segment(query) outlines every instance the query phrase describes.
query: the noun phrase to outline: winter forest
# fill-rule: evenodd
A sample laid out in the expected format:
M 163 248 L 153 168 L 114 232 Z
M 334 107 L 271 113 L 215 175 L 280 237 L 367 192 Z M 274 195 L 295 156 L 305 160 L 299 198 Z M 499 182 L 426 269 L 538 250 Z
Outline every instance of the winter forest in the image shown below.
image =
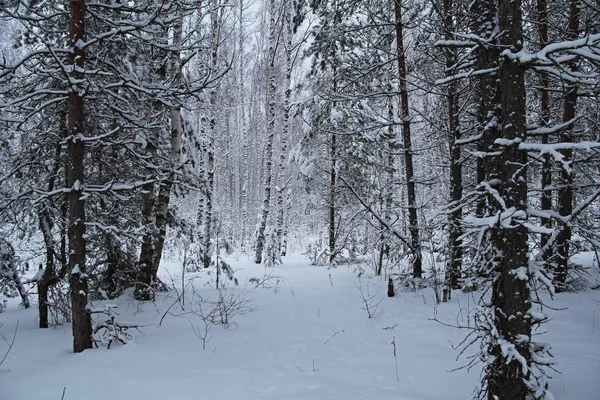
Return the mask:
M 507 400 L 600 399 L 600 328 L 595 328 L 600 299 L 600 7 L 596 0 L 0 0 L 0 399 L 192 399 L 200 395 L 220 399 L 466 399 Z

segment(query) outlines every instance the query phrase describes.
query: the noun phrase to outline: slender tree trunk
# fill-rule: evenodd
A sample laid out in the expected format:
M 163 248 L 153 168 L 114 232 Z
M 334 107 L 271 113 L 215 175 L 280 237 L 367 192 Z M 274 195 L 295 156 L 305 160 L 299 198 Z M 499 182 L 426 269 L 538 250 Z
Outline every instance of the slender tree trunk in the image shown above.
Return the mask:
M 409 214 L 409 230 L 411 237 L 411 244 L 413 252 L 412 265 L 413 273 L 413 277 L 417 278 L 421 278 L 422 274 L 422 258 L 417 209 L 415 183 L 413 165 L 413 158 L 411 140 L 410 123 L 406 70 L 406 60 L 404 51 L 402 13 L 400 0 L 394 0 L 395 27 L 399 85 L 400 93 L 400 106 L 402 122 L 402 131 L 404 146 L 404 159 L 406 179 L 407 195 L 407 206 Z
M 488 400 L 499 399 L 525 400 L 529 392 L 528 381 L 530 376 L 532 357 L 531 338 L 532 322 L 530 312 L 531 307 L 529 281 L 522 273 L 528 270 L 529 259 L 527 221 L 528 204 L 527 193 L 527 154 L 517 148 L 526 137 L 525 68 L 516 61 L 505 55 L 500 63 L 499 80 L 501 91 L 501 137 L 506 143 L 496 147 L 501 153 L 489 158 L 487 181 L 501 196 L 505 204 L 499 204 L 494 200 L 489 201 L 494 213 L 498 216 L 513 208 L 514 212 L 509 218 L 510 224 L 499 221 L 491 231 L 491 242 L 495 249 L 491 265 L 494 270 L 490 271 L 493 277 L 491 298 L 492 336 L 488 343 L 488 350 L 493 359 L 486 369 Z M 523 44 L 521 6 L 520 0 L 499 0 L 498 16 L 501 47 L 516 52 L 521 51 Z M 519 361 L 513 354 L 517 354 L 524 359 Z M 506 351 L 507 346 L 513 350 Z
M 256 244 L 255 253 L 255 262 L 259 265 L 262 261 L 262 255 L 265 243 L 265 231 L 270 209 L 273 161 L 273 144 L 275 132 L 276 71 L 275 70 L 275 50 L 277 38 L 275 19 L 276 5 L 274 0 L 270 0 L 270 7 L 269 47 L 268 85 L 267 96 L 268 104 L 266 134 L 265 163 L 264 188 L 264 193 Z
M 450 196 L 452 202 L 458 202 L 462 197 L 462 176 L 461 151 L 457 142 L 461 137 L 458 110 L 458 94 L 456 82 L 451 82 L 448 86 L 446 95 L 448 111 L 449 145 L 450 159 Z M 449 220 L 449 252 L 446 267 L 442 301 L 446 302 L 451 299 L 451 290 L 458 288 L 458 280 L 462 263 L 462 242 L 460 238 L 462 234 L 461 224 L 462 214 L 461 208 L 450 213 Z M 445 39 L 449 41 L 453 39 L 453 0 L 444 0 L 444 21 Z M 456 48 L 447 48 L 446 53 L 446 75 L 450 76 L 454 73 L 453 69 L 456 62 Z
M 549 189 L 552 183 L 552 158 L 546 153 L 543 157 L 541 176 L 541 209 L 547 211 L 552 210 L 552 191 Z M 541 119 L 540 126 L 547 126 L 550 122 L 550 105 L 549 78 L 546 72 L 540 71 L 541 88 L 540 97 Z M 538 29 L 540 48 L 545 47 L 548 43 L 547 0 L 538 0 L 537 4 L 538 10 Z M 548 234 L 542 234 L 540 246 L 544 249 L 550 237 Z M 542 218 L 541 222 L 544 227 L 550 228 L 552 225 L 552 218 Z M 542 136 L 542 144 L 549 144 L 549 138 L 547 133 Z
M 181 145 L 183 130 L 181 118 L 181 110 L 178 105 L 170 109 L 170 130 L 171 134 L 170 143 L 170 171 L 167 171 L 170 176 L 167 180 L 162 183 L 159 189 L 157 204 L 156 222 L 157 234 L 154 245 L 155 252 L 152 271 L 152 280 L 157 282 L 157 274 L 162 256 L 166 234 L 169 205 L 171 198 L 171 192 L 177 169 L 180 163 Z M 169 74 L 174 75 L 174 82 L 180 82 L 181 76 L 180 56 L 179 51 L 171 53 L 170 58 Z M 179 48 L 182 43 L 182 30 L 183 18 L 179 16 L 173 27 L 173 46 Z
M 203 262 L 204 268 L 209 268 L 211 261 L 211 235 L 213 220 L 213 209 L 215 172 L 214 161 L 214 156 L 216 127 L 217 109 L 218 93 L 216 88 L 212 88 L 210 94 L 210 113 L 208 139 L 206 158 L 207 191 L 206 195 L 203 246 Z M 216 73 L 218 62 L 218 56 L 220 36 L 221 18 L 222 8 L 216 8 L 211 15 L 211 72 Z M 214 5 L 218 4 L 215 0 Z
M 142 241 L 141 249 L 138 264 L 138 269 L 134 297 L 138 300 L 144 301 L 153 299 L 153 292 L 152 285 L 153 281 L 154 249 L 154 237 L 156 230 L 156 214 L 155 210 L 156 204 L 155 187 L 155 183 L 152 181 L 143 185 L 142 208 L 142 225 L 145 231 Z M 146 153 L 150 159 L 155 159 L 157 149 L 155 141 L 157 140 L 155 132 L 150 132 L 150 136 L 146 148 Z M 145 179 L 151 180 L 155 172 L 152 168 L 147 168 L 145 174 Z
M 250 183 L 249 171 L 248 136 L 247 122 L 246 118 L 245 75 L 245 60 L 244 33 L 244 20 L 243 16 L 244 6 L 244 0 L 239 0 L 240 9 L 239 20 L 240 25 L 239 32 L 238 57 L 239 81 L 238 94 L 239 92 L 239 105 L 238 105 L 241 131 L 242 151 L 242 159 L 240 175 L 241 185 L 241 248 L 245 251 L 247 240 L 247 232 L 246 228 L 248 221 L 248 187 Z
M 285 171 L 287 155 L 287 140 L 289 132 L 290 120 L 291 77 L 292 71 L 292 39 L 293 35 L 292 28 L 292 23 L 290 15 L 291 9 L 290 10 L 291 2 L 286 2 L 285 7 L 284 23 L 286 28 L 286 59 L 285 68 L 286 70 L 284 88 L 285 86 L 285 94 L 283 108 L 283 124 L 280 142 L 279 169 L 279 179 L 277 195 L 277 206 L 278 210 L 277 223 L 277 235 L 280 253 L 283 257 L 286 253 L 284 235 L 285 212 L 284 195 L 286 180 L 285 175 Z
M 204 126 L 204 118 L 201 118 L 199 124 L 198 132 L 200 133 L 201 141 L 201 146 L 198 158 L 198 176 L 199 186 L 203 188 L 205 192 L 207 191 L 206 172 L 206 159 L 207 151 L 206 144 L 207 138 L 205 137 Z M 199 191 L 198 196 L 198 201 L 196 219 L 196 225 L 197 243 L 203 246 L 205 211 L 206 198 L 201 191 Z M 204 254 L 202 250 L 201 257 Z
M 44 204 L 38 216 L 41 230 L 44 241 L 46 253 L 46 265 L 41 278 L 37 283 L 38 291 L 38 301 L 39 327 L 43 329 L 49 327 L 48 316 L 48 294 L 49 288 L 57 283 L 59 279 L 56 272 L 55 261 L 55 243 L 52 229 L 54 225 L 48 209 L 49 204 Z M 58 172 L 60 168 L 62 145 L 61 141 L 58 141 L 55 147 L 53 171 L 48 180 L 47 191 L 50 192 L 55 189 L 55 183 Z M 66 112 L 60 112 L 58 115 L 61 133 L 63 138 L 68 137 L 68 129 L 66 125 Z
M 558 292 L 564 290 L 569 268 L 571 229 L 569 225 L 566 224 L 560 227 L 555 244 L 556 252 L 556 264 L 554 276 L 554 284 Z M 560 189 L 558 193 L 558 209 L 560 216 L 567 217 L 572 214 L 574 197 L 573 188 L 573 173 L 572 166 L 568 169 L 563 167 L 560 172 Z M 567 122 L 575 118 L 578 89 L 575 84 L 567 84 L 563 109 L 563 122 Z M 573 40 L 577 38 L 579 32 L 580 12 L 577 0 L 570 0 L 570 9 L 569 26 L 566 40 Z M 573 143 L 574 139 L 572 133 L 572 127 L 562 131 L 559 138 L 561 143 Z M 560 150 L 565 163 L 571 163 L 573 157 L 573 153 L 572 149 Z M 578 72 L 577 62 L 573 60 L 568 62 L 569 69 L 574 73 Z
M 85 261 L 86 257 L 85 229 L 85 201 L 83 197 L 84 181 L 84 131 L 85 119 L 83 89 L 76 83 L 70 88 L 69 103 L 69 136 L 67 140 L 67 162 L 69 197 L 69 250 L 70 292 L 72 311 L 73 350 L 76 354 L 92 347 L 92 335 L 91 318 L 88 306 L 88 286 Z M 86 7 L 85 0 L 70 0 L 70 42 L 73 49 L 70 58 L 70 62 L 73 68 L 70 73 L 73 82 L 81 82 L 84 78 L 83 71 L 85 60 L 85 52 L 79 45 L 85 42 L 85 23 Z

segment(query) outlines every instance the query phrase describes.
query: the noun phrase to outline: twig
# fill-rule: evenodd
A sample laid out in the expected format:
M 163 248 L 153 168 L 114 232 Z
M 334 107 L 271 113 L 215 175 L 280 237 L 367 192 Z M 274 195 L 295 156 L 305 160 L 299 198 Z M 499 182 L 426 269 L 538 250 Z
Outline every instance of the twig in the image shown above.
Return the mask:
M 332 339 L 339 334 L 345 332 L 345 329 L 341 329 L 343 330 L 338 331 L 335 333 L 324 342 L 324 346 L 325 345 Z
M 392 326 L 383 327 L 382 330 L 392 330 L 397 326 L 400 324 L 395 324 Z
M 393 357 L 394 355 L 396 374 L 397 382 L 399 382 L 399 376 L 397 360 L 397 354 L 395 340 L 395 335 L 391 343 L 393 347 Z
M 2 365 L 8 356 L 12 348 L 15 341 L 18 329 L 19 324 L 19 320 L 17 320 L 13 337 L 10 343 L 8 343 L 5 339 L 5 341 L 9 346 L 7 351 L 4 356 L 0 362 L 0 366 Z
M 66 387 L 64 387 L 63 390 L 61 398 L 61 400 L 64 400 L 66 391 Z

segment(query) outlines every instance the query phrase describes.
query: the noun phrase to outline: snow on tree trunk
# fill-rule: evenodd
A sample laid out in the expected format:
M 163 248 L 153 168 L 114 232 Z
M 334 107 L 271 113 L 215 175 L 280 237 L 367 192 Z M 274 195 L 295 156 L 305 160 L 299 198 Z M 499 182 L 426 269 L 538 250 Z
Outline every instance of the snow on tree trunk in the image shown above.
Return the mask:
M 497 45 L 477 46 L 476 70 L 487 71 L 479 75 L 475 80 L 475 96 L 477 103 L 477 122 L 479 129 L 477 168 L 476 178 L 478 183 L 486 180 L 485 159 L 482 155 L 486 153 L 491 145 L 491 139 L 497 137 L 499 111 L 499 94 L 497 82 L 497 70 L 500 53 Z M 471 6 L 470 13 L 474 22 L 471 28 L 476 34 L 493 44 L 497 43 L 497 17 L 496 13 L 497 7 L 496 0 L 475 0 Z M 486 197 L 482 195 L 477 205 L 477 215 L 483 217 L 486 213 Z
M 0 234 L 0 289 L 4 293 L 8 293 L 12 296 L 11 292 L 16 291 L 21 298 L 22 304 L 25 308 L 29 308 L 30 304 L 27 291 L 20 277 L 18 268 L 19 260 L 15 253 L 13 246 L 2 236 Z
M 202 258 L 204 269 L 210 266 L 212 250 L 211 247 L 211 230 L 213 223 L 213 210 L 215 173 L 214 158 L 218 93 L 216 88 L 212 88 L 210 94 L 210 113 L 206 151 L 206 198 L 204 214 L 203 254 Z M 210 62 L 212 72 L 216 72 L 217 68 L 220 36 L 221 18 L 223 8 L 216 8 L 211 15 L 211 55 Z
M 459 125 L 458 97 L 457 84 L 454 80 L 448 85 L 446 94 L 449 138 L 450 160 L 450 202 L 459 202 L 463 196 L 462 189 L 462 170 L 460 146 L 457 142 L 462 137 Z M 458 280 L 462 263 L 462 230 L 461 226 L 462 210 L 457 208 L 449 216 L 448 251 L 442 301 L 447 302 L 451 297 L 451 290 L 458 287 Z M 444 32 L 445 40 L 453 40 L 453 27 L 454 6 L 452 0 L 444 0 Z M 450 77 L 455 73 L 453 69 L 456 61 L 456 48 L 446 48 L 445 52 L 446 60 L 446 76 Z
M 422 274 L 422 257 L 416 199 L 416 195 L 413 165 L 413 158 L 410 129 L 411 125 L 409 111 L 408 94 L 406 72 L 406 62 L 403 39 L 403 32 L 402 13 L 400 0 L 394 0 L 394 6 L 397 62 L 400 96 L 400 107 L 402 123 L 402 132 L 404 148 L 404 161 L 406 181 L 408 217 L 409 221 L 409 232 L 411 237 L 412 257 L 412 273 L 414 278 L 421 278 Z
M 157 231 L 157 237 L 155 238 L 154 249 L 155 253 L 152 268 L 152 280 L 157 281 L 157 274 L 162 256 L 166 234 L 168 211 L 171 198 L 171 191 L 176 172 L 180 162 L 181 152 L 181 146 L 183 130 L 181 116 L 181 110 L 179 106 L 173 106 L 170 111 L 170 158 L 169 163 L 170 171 L 166 171 L 170 177 L 161 184 L 157 201 L 156 225 Z M 180 55 L 178 51 L 175 51 L 170 54 L 169 74 L 173 76 L 176 83 L 181 80 L 181 68 Z M 181 47 L 182 41 L 183 18 L 180 14 L 174 24 L 173 29 L 172 44 L 175 49 Z
M 275 15 L 276 9 L 275 4 L 275 0 L 270 0 L 270 11 L 268 69 L 268 85 L 267 96 L 268 108 L 267 113 L 265 157 L 264 183 L 264 191 L 262 205 L 260 212 L 260 219 L 257 232 L 255 250 L 255 263 L 259 264 L 262 263 L 263 253 L 265 242 L 265 231 L 270 210 L 273 161 L 273 146 L 275 131 L 275 112 L 276 90 L 275 51 L 277 37 L 277 33 L 275 21 Z
M 38 291 L 38 301 L 39 327 L 43 329 L 49 327 L 48 316 L 48 292 L 50 287 L 58 283 L 59 277 L 56 273 L 55 260 L 55 243 L 52 230 L 53 222 L 48 208 L 51 204 L 44 202 L 38 216 L 40 227 L 44 242 L 46 254 L 46 265 L 43 273 L 40 279 L 37 283 Z M 61 161 L 62 143 L 58 140 L 55 147 L 54 162 L 52 172 L 48 180 L 47 190 L 50 192 L 55 189 L 55 183 L 60 166 Z M 63 110 L 59 115 L 60 130 L 65 138 L 68 136 L 66 121 L 66 112 Z
M 560 215 L 567 218 L 573 213 L 574 191 L 573 185 L 574 181 L 572 159 L 573 161 L 573 151 L 570 147 L 560 151 L 563 157 L 562 168 L 560 172 L 560 189 L 558 192 L 558 210 Z M 569 268 L 570 245 L 571 235 L 571 227 L 568 223 L 559 227 L 557 238 L 555 242 L 556 254 L 554 276 L 554 284 L 557 292 L 564 290 Z M 564 96 L 563 117 L 562 119 L 563 123 L 573 120 L 575 117 L 578 94 L 577 84 L 566 84 Z M 580 17 L 579 2 L 575 0 L 570 0 L 570 6 L 569 25 L 566 37 L 566 40 L 574 40 L 578 38 Z M 574 143 L 573 126 L 562 130 L 559 139 L 561 143 Z M 570 60 L 567 64 L 570 71 L 574 76 L 578 71 L 576 60 Z
M 529 257 L 527 224 L 528 219 L 527 178 L 527 153 L 519 150 L 519 145 L 526 137 L 525 67 L 512 58 L 504 55 L 501 59 L 499 73 L 501 121 L 501 128 L 496 139 L 491 137 L 495 152 L 486 158 L 487 180 L 485 184 L 492 197 L 489 202 L 491 214 L 495 220 L 490 239 L 492 247 L 489 253 L 489 274 L 492 278 L 491 302 L 488 318 L 483 324 L 490 324 L 489 335 L 483 342 L 490 357 L 484 367 L 484 374 L 488 398 L 524 400 L 530 392 L 533 351 L 531 339 L 532 332 L 531 297 L 529 283 Z M 520 0 L 499 0 L 498 16 L 501 46 L 511 53 L 519 52 L 523 46 L 521 7 Z
M 550 187 L 552 184 L 552 161 L 550 155 L 544 154 L 541 173 L 541 209 L 548 211 L 552 209 L 552 194 Z M 540 93 L 540 110 L 541 116 L 540 127 L 547 127 L 550 123 L 550 102 L 549 81 L 548 72 L 540 71 L 541 90 Z M 547 0 L 537 0 L 537 19 L 539 42 L 539 49 L 543 48 L 549 43 L 548 34 Z M 544 248 L 550 239 L 550 235 L 542 233 L 540 241 L 540 247 Z M 551 228 L 552 224 L 551 218 L 544 217 L 541 220 L 543 227 Z M 542 144 L 549 144 L 549 135 L 545 133 L 542 137 Z
M 84 179 L 84 167 L 85 145 L 84 139 L 85 119 L 83 89 L 80 85 L 84 80 L 85 54 L 81 44 L 85 43 L 85 27 L 86 5 L 85 0 L 70 0 L 70 43 L 72 47 L 72 52 L 69 60 L 72 67 L 70 71 L 71 85 L 69 92 L 69 135 L 67 139 L 67 167 L 69 195 L 69 252 L 70 294 L 72 309 L 73 350 L 76 354 L 92 347 L 92 330 L 90 313 L 88 307 L 88 286 L 86 266 L 85 220 Z
M 287 155 L 287 145 L 290 123 L 290 105 L 291 91 L 292 57 L 292 39 L 293 35 L 292 28 L 292 23 L 290 14 L 291 10 L 291 4 L 287 3 L 283 6 L 286 7 L 284 18 L 287 39 L 285 49 L 285 78 L 284 85 L 285 89 L 283 109 L 283 124 L 280 141 L 279 170 L 279 174 L 277 194 L 277 208 L 278 212 L 277 219 L 277 237 L 281 256 L 285 256 L 286 251 L 285 246 L 284 233 L 285 213 L 284 194 L 286 183 L 285 171 Z

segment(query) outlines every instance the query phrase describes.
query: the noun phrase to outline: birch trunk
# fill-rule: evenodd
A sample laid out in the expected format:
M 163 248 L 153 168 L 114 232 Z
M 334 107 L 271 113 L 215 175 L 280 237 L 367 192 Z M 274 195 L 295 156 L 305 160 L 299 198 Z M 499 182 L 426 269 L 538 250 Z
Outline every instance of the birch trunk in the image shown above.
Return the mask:
M 283 124 L 280 141 L 279 172 L 279 178 L 277 194 L 277 206 L 278 210 L 277 223 L 277 235 L 280 254 L 284 257 L 286 253 L 284 233 L 285 213 L 284 194 L 286 183 L 285 171 L 287 155 L 287 141 L 289 132 L 290 120 L 291 77 L 292 69 L 292 23 L 290 15 L 290 11 L 291 2 L 287 2 L 285 6 L 286 7 L 284 21 L 286 28 L 286 47 L 285 68 L 286 72 L 284 81 L 285 93 L 283 108 Z
M 156 224 L 157 234 L 154 245 L 154 256 L 152 268 L 152 281 L 157 282 L 157 274 L 162 256 L 166 233 L 168 213 L 171 196 L 172 185 L 180 162 L 181 148 L 181 143 L 183 131 L 181 116 L 181 110 L 179 106 L 173 106 L 170 111 L 170 131 L 171 135 L 170 142 L 170 171 L 165 171 L 169 174 L 169 178 L 162 183 L 160 187 L 157 201 Z M 180 55 L 179 51 L 173 51 L 170 56 L 169 73 L 175 76 L 174 82 L 178 83 L 181 79 L 181 68 Z M 183 17 L 179 16 L 173 27 L 173 48 L 180 48 L 182 43 Z
M 210 95 L 210 113 L 207 149 L 206 156 L 206 181 L 207 189 L 206 194 L 203 245 L 203 262 L 204 268 L 209 268 L 211 260 L 211 230 L 213 222 L 213 206 L 215 173 L 214 164 L 214 145 L 216 125 L 216 119 L 218 94 L 216 88 L 212 88 Z M 214 74 L 217 70 L 219 43 L 219 36 L 222 8 L 216 8 L 211 15 L 211 70 Z M 216 6 L 217 2 L 212 2 Z
M 275 131 L 275 98 L 276 90 L 275 51 L 277 36 L 275 21 L 275 0 L 270 0 L 269 46 L 268 83 L 267 98 L 268 104 L 266 134 L 265 159 L 264 184 L 264 190 L 255 250 L 255 263 L 259 264 L 262 263 L 262 255 L 265 243 L 265 231 L 270 210 L 273 161 L 273 146 Z

